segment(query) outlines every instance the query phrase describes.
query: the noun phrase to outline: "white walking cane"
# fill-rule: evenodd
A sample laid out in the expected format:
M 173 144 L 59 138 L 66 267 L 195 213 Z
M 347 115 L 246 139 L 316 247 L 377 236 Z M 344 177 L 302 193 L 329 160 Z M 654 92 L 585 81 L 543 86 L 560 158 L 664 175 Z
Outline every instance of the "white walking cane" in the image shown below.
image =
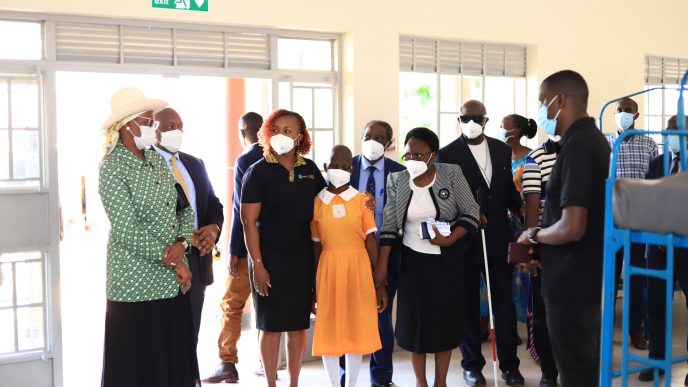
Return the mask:
M 486 278 L 485 279 L 487 290 L 487 296 L 489 313 L 490 325 L 490 334 L 492 347 L 493 361 L 494 385 L 497 387 L 498 385 L 498 381 L 496 344 L 494 324 L 494 319 L 492 305 L 491 294 L 490 279 L 488 263 L 488 259 L 486 250 L 485 233 L 484 229 L 481 224 L 481 231 L 483 254 L 484 257 L 485 273 Z

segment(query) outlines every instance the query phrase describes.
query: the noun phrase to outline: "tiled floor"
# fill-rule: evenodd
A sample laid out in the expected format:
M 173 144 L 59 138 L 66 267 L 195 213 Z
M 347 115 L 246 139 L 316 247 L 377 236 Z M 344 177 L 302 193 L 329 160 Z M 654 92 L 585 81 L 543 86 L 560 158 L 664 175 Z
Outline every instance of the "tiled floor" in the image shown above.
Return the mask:
M 251 345 L 254 341 L 242 338 L 240 351 L 243 360 L 238 365 L 241 378 L 240 385 L 251 386 L 265 386 L 265 380 L 254 375 L 257 364 L 256 345 Z M 409 354 L 403 351 L 395 352 L 394 361 L 394 381 L 400 387 L 415 387 L 415 380 Z M 312 361 L 304 365 L 300 380 L 300 385 L 308 387 L 328 387 L 327 381 L 321 361 Z M 538 386 L 541 374 L 538 366 L 529 356 L 525 349 L 525 344 L 518 347 L 518 355 L 521 361 L 520 370 L 525 377 L 527 386 Z M 684 312 L 678 312 L 675 323 L 674 354 L 686 352 L 685 341 L 686 329 L 688 321 Z M 459 352 L 454 352 L 448 382 L 449 387 L 465 386 L 461 374 L 460 360 L 461 356 Z M 208 372 L 214 364 L 214 348 L 206 350 L 199 348 L 199 359 L 202 372 Z M 682 386 L 688 367 L 685 363 L 674 367 L 672 374 L 672 386 Z M 367 370 L 368 359 L 364 359 L 364 366 L 358 381 L 358 386 L 370 386 L 370 380 Z M 483 371 L 489 386 L 493 386 L 492 365 L 489 361 L 487 365 Z M 637 380 L 637 376 L 633 375 L 629 380 L 629 387 L 651 387 L 652 383 L 642 383 Z M 279 376 L 278 386 L 288 386 L 288 377 L 287 370 L 277 372 Z M 685 307 L 685 298 L 677 295 L 675 302 L 675 310 L 680 311 Z M 619 329 L 617 329 L 617 336 L 615 352 L 615 361 L 618 367 L 619 362 L 620 340 Z M 430 386 L 432 385 L 433 361 L 428 356 L 428 372 Z M 491 348 L 489 343 L 483 343 L 483 353 L 487 358 L 491 358 Z M 521 338 L 525 338 L 525 324 L 519 324 Z M 502 380 L 498 380 L 500 386 L 505 386 Z M 618 379 L 613 386 L 621 385 Z M 210 334 L 210 329 L 204 331 Z

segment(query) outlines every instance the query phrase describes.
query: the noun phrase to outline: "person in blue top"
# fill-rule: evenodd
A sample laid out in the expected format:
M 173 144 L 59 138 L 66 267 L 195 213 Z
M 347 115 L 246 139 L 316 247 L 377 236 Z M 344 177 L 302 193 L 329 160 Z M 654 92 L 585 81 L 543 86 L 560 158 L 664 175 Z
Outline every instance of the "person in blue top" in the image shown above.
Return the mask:
M 385 152 L 393 141 L 393 129 L 389 123 L 379 120 L 373 120 L 366 124 L 362 138 L 362 154 L 353 158 L 353 170 L 350 184 L 360 192 L 369 193 L 375 198 L 375 222 L 378 229 L 382 228 L 383 212 L 386 201 L 385 188 L 388 174 L 405 170 L 404 166 L 386 157 Z M 393 371 L 392 356 L 394 348 L 394 331 L 392 321 L 392 308 L 390 307 L 378 315 L 378 327 L 383 348 L 371 354 L 370 363 L 370 370 L 371 386 L 376 387 L 388 387 L 396 385 L 392 382 Z M 395 271 L 397 267 L 396 254 L 390 254 L 387 283 L 375 285 L 386 286 L 388 298 L 388 305 L 392 304 L 397 288 L 397 277 Z M 341 381 L 344 385 L 345 378 L 343 357 L 339 362 L 342 372 Z
M 222 313 L 221 329 L 218 341 L 219 355 L 221 362 L 216 368 L 203 382 L 208 383 L 236 383 L 240 380 L 236 366 L 238 359 L 237 343 L 241 335 L 243 310 L 246 302 L 251 292 L 247 259 L 247 254 L 240 214 L 242 182 L 244 175 L 248 168 L 263 157 L 263 149 L 258 140 L 258 132 L 263 124 L 262 116 L 254 112 L 248 112 L 241 117 L 239 125 L 239 139 L 244 149 L 243 153 L 236 158 L 234 173 L 233 214 L 229 250 L 230 254 L 229 275 L 226 284 L 225 294 L 221 302 Z

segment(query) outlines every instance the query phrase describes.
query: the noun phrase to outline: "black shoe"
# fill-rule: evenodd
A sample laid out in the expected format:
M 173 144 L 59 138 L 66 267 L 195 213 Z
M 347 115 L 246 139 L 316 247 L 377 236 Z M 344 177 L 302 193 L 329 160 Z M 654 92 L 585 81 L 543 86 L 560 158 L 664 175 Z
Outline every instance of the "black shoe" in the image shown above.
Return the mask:
M 508 386 L 517 387 L 523 386 L 525 383 L 524 379 L 517 368 L 503 372 L 502 372 L 501 376 Z
M 684 381 L 684 385 L 688 386 L 688 374 L 687 374 L 685 379 Z
M 642 371 L 641 371 L 638 376 L 638 380 L 641 381 L 646 382 L 653 381 L 654 379 L 654 369 L 647 369 Z M 660 376 L 664 375 L 664 370 L 660 369 L 659 372 Z
M 372 387 L 396 387 L 396 383 L 395 385 L 392 381 L 387 381 L 389 382 L 376 383 L 372 383 L 371 386 Z
M 558 375 L 554 374 L 543 373 L 540 382 L 540 387 L 556 387 L 557 385 L 557 381 Z
M 486 381 L 484 377 L 480 371 L 474 371 L 464 370 L 463 376 L 465 383 L 469 386 L 486 386 Z

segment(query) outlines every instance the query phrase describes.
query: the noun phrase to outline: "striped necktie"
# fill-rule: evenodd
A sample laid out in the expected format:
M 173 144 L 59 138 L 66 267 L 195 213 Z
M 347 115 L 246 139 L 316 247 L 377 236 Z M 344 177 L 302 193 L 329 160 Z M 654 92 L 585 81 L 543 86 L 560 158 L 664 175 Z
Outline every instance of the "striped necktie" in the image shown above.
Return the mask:
M 187 200 L 190 200 L 190 197 L 188 188 L 185 180 L 179 169 L 176 161 L 177 159 L 177 155 L 173 155 L 170 161 L 172 171 L 177 181 L 181 186 L 187 198 Z

